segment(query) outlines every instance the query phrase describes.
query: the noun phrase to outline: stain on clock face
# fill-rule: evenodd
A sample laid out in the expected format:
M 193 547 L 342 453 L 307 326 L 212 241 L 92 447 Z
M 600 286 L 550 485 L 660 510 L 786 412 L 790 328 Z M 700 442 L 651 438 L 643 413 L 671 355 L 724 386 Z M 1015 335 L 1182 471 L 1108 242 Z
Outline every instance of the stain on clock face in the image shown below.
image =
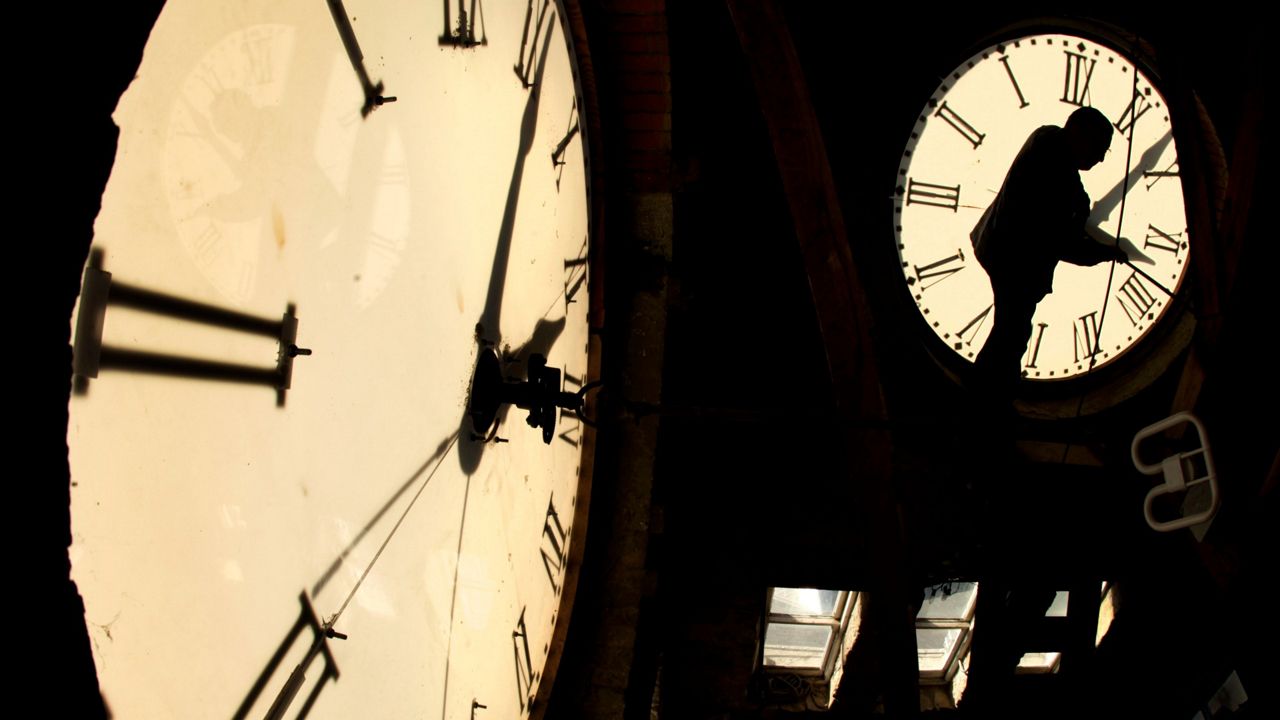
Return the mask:
M 972 363 L 985 342 L 995 319 L 990 282 L 974 256 L 970 233 L 1000 189 L 1010 165 L 1031 133 L 1043 125 L 1063 125 L 1070 113 L 1083 105 L 1099 109 L 1115 129 L 1110 148 L 1099 164 L 1079 175 L 1093 204 L 1088 226 L 1108 236 L 1128 238 L 1151 262 L 1083 267 L 1059 262 L 1053 280 L 1053 291 L 1037 305 L 1030 342 L 1021 363 L 1024 378 L 1042 381 L 1078 377 L 1125 354 L 1157 324 L 1181 286 L 1191 251 L 1177 155 L 1167 101 L 1149 76 L 1116 47 L 1063 33 L 1017 37 L 981 50 L 947 75 L 919 113 L 899 166 L 894 212 L 898 255 L 904 280 L 925 323 L 952 354 Z

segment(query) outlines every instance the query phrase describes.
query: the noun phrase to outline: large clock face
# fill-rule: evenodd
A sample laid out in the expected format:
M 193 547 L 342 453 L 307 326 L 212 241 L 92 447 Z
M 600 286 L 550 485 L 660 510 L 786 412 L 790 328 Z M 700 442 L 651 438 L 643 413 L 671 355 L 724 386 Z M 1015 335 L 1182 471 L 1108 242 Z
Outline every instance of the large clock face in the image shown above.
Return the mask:
M 260 717 L 287 707 L 289 717 L 505 718 L 536 714 L 563 639 L 585 524 L 591 440 L 589 429 L 573 416 L 560 417 L 549 444 L 514 406 L 499 414 L 496 429 L 476 437 L 467 410 L 477 358 L 496 353 L 509 377 L 522 378 L 535 353 L 562 372 L 565 392 L 590 382 L 598 353 L 588 332 L 590 233 L 589 175 L 574 45 L 557 3 L 444 3 L 444 7 L 405 2 L 262 0 L 214 3 L 173 0 L 157 20 L 135 80 L 118 104 L 119 149 L 95 228 L 95 254 L 78 311 L 77 363 L 101 349 L 100 371 L 71 402 L 68 435 L 72 473 L 72 558 L 105 701 L 118 717 Z
M 1032 335 L 1021 364 L 1023 377 L 1042 381 L 1078 377 L 1125 354 L 1157 324 L 1179 290 L 1191 254 L 1177 155 L 1167 102 L 1149 76 L 1115 48 L 1070 34 L 1021 36 L 981 50 L 946 77 L 920 113 L 899 167 L 895 223 L 901 271 L 922 318 L 951 353 L 972 363 L 985 342 L 994 320 L 990 281 L 974 256 L 970 233 L 1000 189 L 1011 164 L 1032 132 L 1044 125 L 1062 126 L 1073 110 L 1086 105 L 1100 110 L 1115 127 L 1109 151 L 1100 163 L 1079 175 L 1094 205 L 1088 225 L 1112 237 L 1126 237 L 1150 260 L 1127 264 L 1102 263 L 1088 268 L 1059 262 L 1053 280 L 1053 291 L 1037 305 Z

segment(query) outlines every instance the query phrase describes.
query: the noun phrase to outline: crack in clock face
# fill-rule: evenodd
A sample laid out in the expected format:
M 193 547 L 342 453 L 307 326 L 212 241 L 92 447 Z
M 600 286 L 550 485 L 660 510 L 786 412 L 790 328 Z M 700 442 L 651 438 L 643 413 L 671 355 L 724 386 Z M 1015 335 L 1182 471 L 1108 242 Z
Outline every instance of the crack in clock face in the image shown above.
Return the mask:
M 1021 362 L 1023 377 L 1041 381 L 1078 377 L 1117 359 L 1143 339 L 1168 308 L 1186 273 L 1190 241 L 1167 101 L 1147 75 L 1120 52 L 1100 42 L 1060 33 L 1016 38 L 981 50 L 946 77 L 920 113 L 900 163 L 895 205 L 895 231 L 901 272 L 919 313 L 932 332 L 956 356 L 972 363 L 992 329 L 993 309 L 990 282 L 974 256 L 969 234 L 997 193 L 1015 156 L 1033 130 L 1045 125 L 1062 125 L 1073 110 L 1084 105 L 1099 109 L 1115 127 L 1110 150 L 1097 166 L 1080 174 L 1094 205 L 1087 225 L 1103 236 L 1126 237 L 1153 262 L 1148 266 L 1102 264 L 1091 268 L 1058 263 L 1051 292 L 1039 303 L 1033 322 L 1033 334 Z

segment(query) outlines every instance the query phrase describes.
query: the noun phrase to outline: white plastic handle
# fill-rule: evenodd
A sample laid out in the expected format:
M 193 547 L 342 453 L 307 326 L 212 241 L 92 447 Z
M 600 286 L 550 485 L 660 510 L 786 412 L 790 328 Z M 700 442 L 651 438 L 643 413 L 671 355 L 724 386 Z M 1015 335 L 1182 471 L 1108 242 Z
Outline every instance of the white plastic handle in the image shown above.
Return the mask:
M 1184 411 L 1175 414 L 1143 429 L 1135 435 L 1131 448 L 1132 461 L 1138 470 L 1147 475 L 1163 476 L 1164 482 L 1148 491 L 1144 503 L 1144 514 L 1148 525 L 1159 532 L 1168 532 L 1197 525 L 1213 518 L 1219 506 L 1219 496 L 1215 470 L 1206 430 L 1200 420 L 1191 413 Z M 1182 423 L 1191 423 L 1197 431 L 1199 448 L 1167 457 L 1157 464 L 1143 463 L 1139 453 L 1139 445 L 1146 439 Z M 1186 491 L 1190 486 L 1208 483 L 1210 494 L 1210 505 L 1206 510 L 1169 521 L 1156 520 L 1152 512 L 1152 504 L 1157 496 Z M 1194 477 L 1195 469 L 1190 459 L 1197 455 L 1203 455 L 1206 473 L 1203 477 Z

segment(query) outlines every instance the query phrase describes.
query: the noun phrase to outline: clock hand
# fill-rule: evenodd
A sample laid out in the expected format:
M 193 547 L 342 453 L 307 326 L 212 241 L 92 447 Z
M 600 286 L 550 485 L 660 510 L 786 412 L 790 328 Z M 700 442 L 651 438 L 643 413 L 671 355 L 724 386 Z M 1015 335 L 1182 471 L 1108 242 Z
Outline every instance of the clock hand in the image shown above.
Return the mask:
M 1125 254 L 1127 258 L 1127 262 L 1139 262 L 1149 265 L 1155 265 L 1155 261 L 1150 257 L 1137 248 L 1137 247 L 1129 238 L 1123 237 L 1116 238 L 1116 244 Z
M 1143 252 L 1127 237 L 1117 237 L 1097 226 L 1087 226 L 1086 234 L 1099 244 L 1118 248 L 1124 253 L 1126 261 L 1135 261 L 1150 265 L 1155 265 L 1155 261 Z
M 396 96 L 383 97 L 384 86 L 382 82 L 372 82 L 364 65 L 362 53 L 350 21 L 341 0 L 327 0 L 330 11 L 352 66 L 360 82 L 365 98 L 361 111 L 362 117 L 367 117 L 374 108 L 388 102 L 396 102 Z
M 555 23 L 551 23 L 535 71 L 535 78 L 530 87 L 519 135 L 519 145 L 500 228 L 484 306 L 476 327 L 476 341 L 482 346 L 493 345 L 500 341 L 500 316 L 506 281 L 506 276 L 525 161 L 532 147 L 535 135 L 542 80 Z M 458 455 L 462 471 L 470 477 L 478 466 L 485 442 L 466 442 L 461 444 Z M 473 424 L 470 412 L 464 412 L 460 420 L 459 433 L 466 438 L 471 434 Z
M 1125 171 L 1119 184 L 1110 191 L 1104 198 L 1113 208 L 1118 199 L 1119 213 L 1116 223 L 1116 236 L 1120 237 L 1122 233 L 1128 189 L 1132 182 L 1136 182 L 1141 174 L 1140 170 L 1134 171 L 1132 161 L 1133 143 L 1138 119 L 1136 115 L 1128 127 Z M 1096 340 L 1095 351 L 1090 354 L 1086 376 L 1096 367 L 1098 360 L 1097 349 L 1101 348 L 1101 339 L 1109 305 L 1116 264 L 1114 260 L 1110 263 L 1108 279 L 1102 301 L 1102 306 L 1095 332 Z M 1171 129 L 1142 154 L 1138 167 L 1154 161 L 1172 138 Z M 1137 97 L 1138 85 L 1138 71 L 1135 64 L 1132 68 L 1133 86 L 1133 97 Z M 1082 391 L 1075 416 L 1078 417 L 1082 411 L 1085 394 Z M 1064 461 L 1066 456 L 1064 449 Z
M 367 534 L 422 474 L 430 466 L 440 460 L 454 444 L 459 435 L 455 432 L 441 441 L 432 455 L 423 462 L 370 519 L 360 531 L 334 560 L 309 591 L 312 598 L 318 596 L 342 565 L 355 547 L 359 545 Z
M 1124 264 L 1130 268 L 1136 273 L 1161 290 L 1170 297 L 1173 297 L 1173 292 L 1146 272 L 1137 267 L 1130 261 L 1124 261 Z

